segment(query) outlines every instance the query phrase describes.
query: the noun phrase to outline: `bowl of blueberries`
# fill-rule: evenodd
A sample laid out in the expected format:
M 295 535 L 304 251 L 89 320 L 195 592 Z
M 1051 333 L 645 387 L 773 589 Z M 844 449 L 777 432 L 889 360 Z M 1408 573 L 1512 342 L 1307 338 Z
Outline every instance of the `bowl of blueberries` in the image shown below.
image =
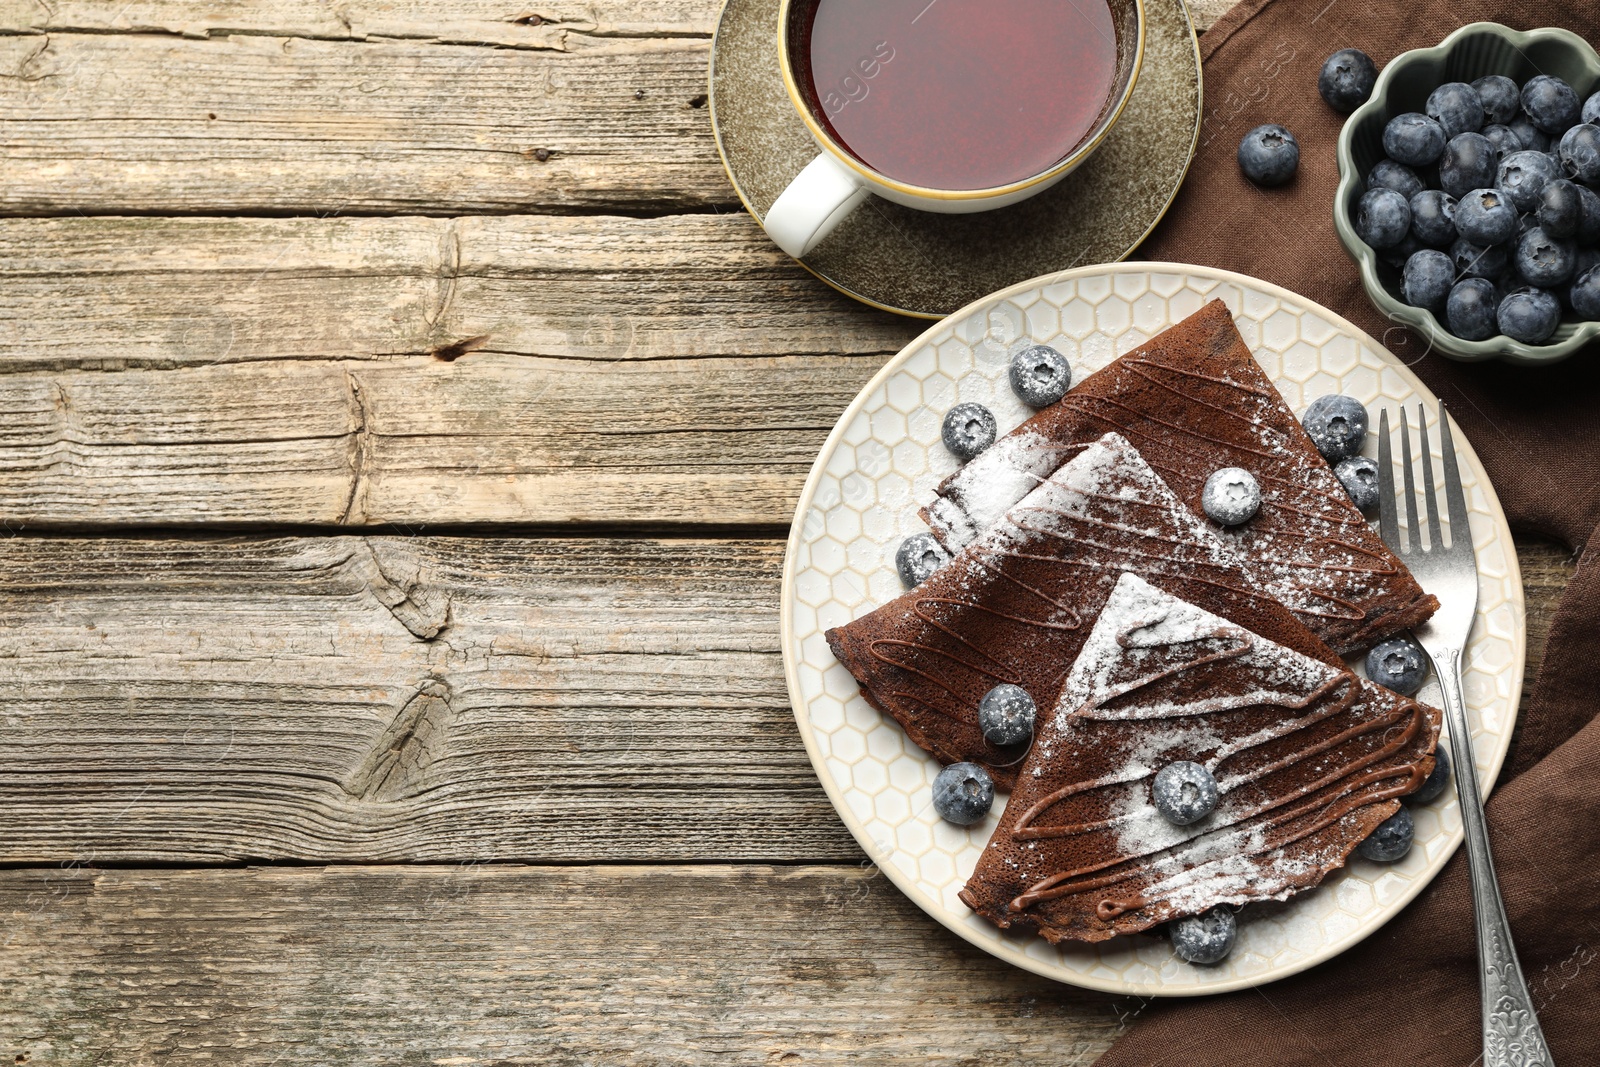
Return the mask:
M 1338 142 L 1340 181 L 1334 204 L 1335 229 L 1359 268 L 1369 298 L 1390 320 L 1419 330 L 1442 354 L 1468 362 L 1499 358 L 1522 365 L 1559 362 L 1600 334 L 1600 57 L 1582 38 L 1561 29 L 1518 31 L 1493 23 L 1474 23 L 1454 32 L 1436 47 L 1405 52 L 1378 73 L 1368 57 L 1352 50 L 1341 67 L 1337 52 L 1323 72 L 1349 84 L 1351 100 L 1370 85 L 1370 93 L 1345 123 Z

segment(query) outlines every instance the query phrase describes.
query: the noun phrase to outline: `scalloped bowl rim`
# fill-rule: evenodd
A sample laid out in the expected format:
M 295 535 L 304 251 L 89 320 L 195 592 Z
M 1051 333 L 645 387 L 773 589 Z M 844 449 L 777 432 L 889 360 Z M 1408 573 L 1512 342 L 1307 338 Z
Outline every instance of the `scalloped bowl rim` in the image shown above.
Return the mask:
M 1426 59 L 1444 60 L 1462 38 L 1487 33 L 1502 37 L 1519 49 L 1542 40 L 1556 41 L 1575 49 L 1600 79 L 1600 54 L 1584 39 L 1568 30 L 1551 27 L 1522 32 L 1494 22 L 1473 22 L 1454 31 L 1435 46 L 1403 52 L 1384 66 L 1368 99 L 1345 120 L 1338 137 L 1337 154 L 1340 176 L 1333 207 L 1336 232 L 1347 253 L 1357 262 L 1369 301 L 1390 320 L 1425 332 L 1431 349 L 1436 348 L 1448 358 L 1475 363 L 1498 357 L 1521 365 L 1548 365 L 1562 361 L 1600 335 L 1600 321 L 1580 322 L 1570 337 L 1554 345 L 1530 345 L 1502 335 L 1483 341 L 1471 341 L 1452 335 L 1431 311 L 1404 303 L 1389 292 L 1377 275 L 1378 253 L 1356 236 L 1348 208 L 1351 191 L 1360 180 L 1351 146 L 1358 120 L 1387 109 L 1387 91 L 1395 72 L 1412 63 Z

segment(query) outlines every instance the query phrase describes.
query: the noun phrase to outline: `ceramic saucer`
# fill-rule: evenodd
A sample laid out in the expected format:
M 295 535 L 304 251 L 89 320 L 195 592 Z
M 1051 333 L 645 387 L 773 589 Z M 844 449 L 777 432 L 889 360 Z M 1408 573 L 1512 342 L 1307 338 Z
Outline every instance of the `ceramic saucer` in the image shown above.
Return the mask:
M 1183 0 L 1145 0 L 1146 51 L 1139 79 L 1121 117 L 1095 155 L 1055 187 L 1013 207 L 971 215 L 938 215 L 871 198 L 800 262 L 815 274 L 850 296 L 893 312 L 939 318 L 989 293 L 1056 269 L 1124 259 L 1160 220 L 1180 186 L 1196 147 L 1202 112 L 1198 44 Z M 723 161 L 745 207 L 760 220 L 785 186 L 819 153 L 786 95 L 779 69 L 776 41 L 779 0 L 729 0 L 723 9 L 713 47 L 709 94 L 712 120 Z

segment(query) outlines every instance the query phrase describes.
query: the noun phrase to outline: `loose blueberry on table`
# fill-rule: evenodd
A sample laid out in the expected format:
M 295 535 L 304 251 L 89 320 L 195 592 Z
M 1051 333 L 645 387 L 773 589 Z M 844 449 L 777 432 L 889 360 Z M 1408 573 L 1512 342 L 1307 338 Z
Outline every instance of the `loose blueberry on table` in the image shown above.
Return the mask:
M 934 808 L 941 818 L 955 825 L 968 826 L 983 820 L 991 809 L 994 798 L 994 783 L 989 773 L 980 766 L 970 763 L 957 763 L 943 768 L 935 780 L 932 791 Z
M 1347 48 L 1335 52 L 1327 58 L 1319 74 L 1318 89 L 1324 100 L 1336 110 L 1347 114 L 1353 111 L 1369 98 L 1377 78 L 1377 69 L 1373 60 L 1359 49 Z
M 987 408 L 979 404 L 970 402 L 956 405 L 947 413 L 942 426 L 942 438 L 947 448 L 963 460 L 970 460 L 993 444 L 997 436 L 997 424 L 994 416 Z
M 932 535 L 924 533 L 914 535 L 903 541 L 896 554 L 896 569 L 908 589 L 919 585 L 947 562 L 951 557 Z
M 1192 964 L 1212 965 L 1226 958 L 1233 949 L 1237 934 L 1237 921 L 1232 910 L 1225 906 L 1219 906 L 1204 914 L 1174 921 L 1167 926 L 1174 950 L 1179 957 Z
M 1070 388 L 1072 381 L 1071 367 L 1066 357 L 1053 348 L 1040 344 L 1029 344 L 1020 348 L 1012 355 L 1009 374 L 1013 389 L 1023 402 L 1034 408 L 1041 408 L 1059 401 Z
M 1369 651 L 1366 661 L 1366 669 L 1369 679 L 1403 696 L 1412 696 L 1420 690 L 1428 674 L 1428 657 L 1419 644 L 1409 638 L 1399 637 L 1381 642 Z
M 1403 858 L 1410 852 L 1414 839 L 1414 821 L 1409 808 L 1401 807 L 1397 813 L 1383 822 L 1365 839 L 1357 847 L 1358 854 L 1374 862 L 1391 863 Z
M 1152 789 L 1153 803 L 1160 815 L 1174 825 L 1189 825 L 1209 815 L 1218 804 L 1219 790 L 1215 778 L 1203 765 L 1188 761 L 1177 761 L 1164 766 L 1154 778 Z
M 1450 753 L 1442 743 L 1435 748 L 1435 767 L 1416 792 L 1406 799 L 1411 802 L 1425 804 L 1432 801 L 1442 794 L 1450 779 L 1451 769 Z
M 1241 141 L 1237 153 L 1238 163 L 1245 176 L 1258 185 L 1273 186 L 1284 184 L 1294 176 L 1298 166 L 1300 153 L 1298 141 L 1290 131 L 1280 125 L 1266 124 L 1255 128 L 1248 132 Z
M 1222 526 L 1236 526 L 1248 521 L 1258 512 L 1262 501 L 1262 493 L 1258 482 L 1251 473 L 1241 468 L 1221 468 L 1209 476 L 1202 490 L 1202 507 L 1207 516 Z
M 1365 441 L 1369 425 L 1368 414 L 1364 406 L 1352 397 L 1336 394 L 1327 394 L 1312 402 L 1302 419 L 1302 425 L 1320 452 L 1329 463 L 1335 464 L 1356 454 Z
M 1004 683 L 989 690 L 980 701 L 978 715 L 979 728 L 988 744 L 1002 748 L 1021 744 L 1033 738 L 1036 720 L 1036 705 L 1027 691 L 1014 684 Z

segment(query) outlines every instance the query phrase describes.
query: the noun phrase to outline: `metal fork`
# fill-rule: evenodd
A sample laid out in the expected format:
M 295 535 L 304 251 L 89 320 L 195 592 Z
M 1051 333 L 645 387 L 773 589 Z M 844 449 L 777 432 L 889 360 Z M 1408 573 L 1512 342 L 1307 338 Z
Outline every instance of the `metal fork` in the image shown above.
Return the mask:
M 1387 409 L 1380 414 L 1379 435 L 1380 535 L 1402 557 L 1424 589 L 1439 598 L 1440 610 L 1414 634 L 1430 657 L 1443 697 L 1454 758 L 1455 778 L 1465 832 L 1478 941 L 1483 1018 L 1483 1067 L 1554 1067 L 1514 947 L 1494 869 L 1461 685 L 1461 658 L 1477 610 L 1478 578 L 1470 524 L 1447 412 L 1440 408 L 1439 430 L 1443 462 L 1443 484 L 1451 536 L 1450 547 L 1444 547 L 1431 460 L 1425 409 L 1419 404 L 1420 478 L 1412 461 L 1409 424 L 1404 407 L 1400 413 L 1400 437 L 1407 540 L 1403 541 L 1399 530 Z M 1429 545 L 1422 547 L 1415 482 L 1423 485 Z

